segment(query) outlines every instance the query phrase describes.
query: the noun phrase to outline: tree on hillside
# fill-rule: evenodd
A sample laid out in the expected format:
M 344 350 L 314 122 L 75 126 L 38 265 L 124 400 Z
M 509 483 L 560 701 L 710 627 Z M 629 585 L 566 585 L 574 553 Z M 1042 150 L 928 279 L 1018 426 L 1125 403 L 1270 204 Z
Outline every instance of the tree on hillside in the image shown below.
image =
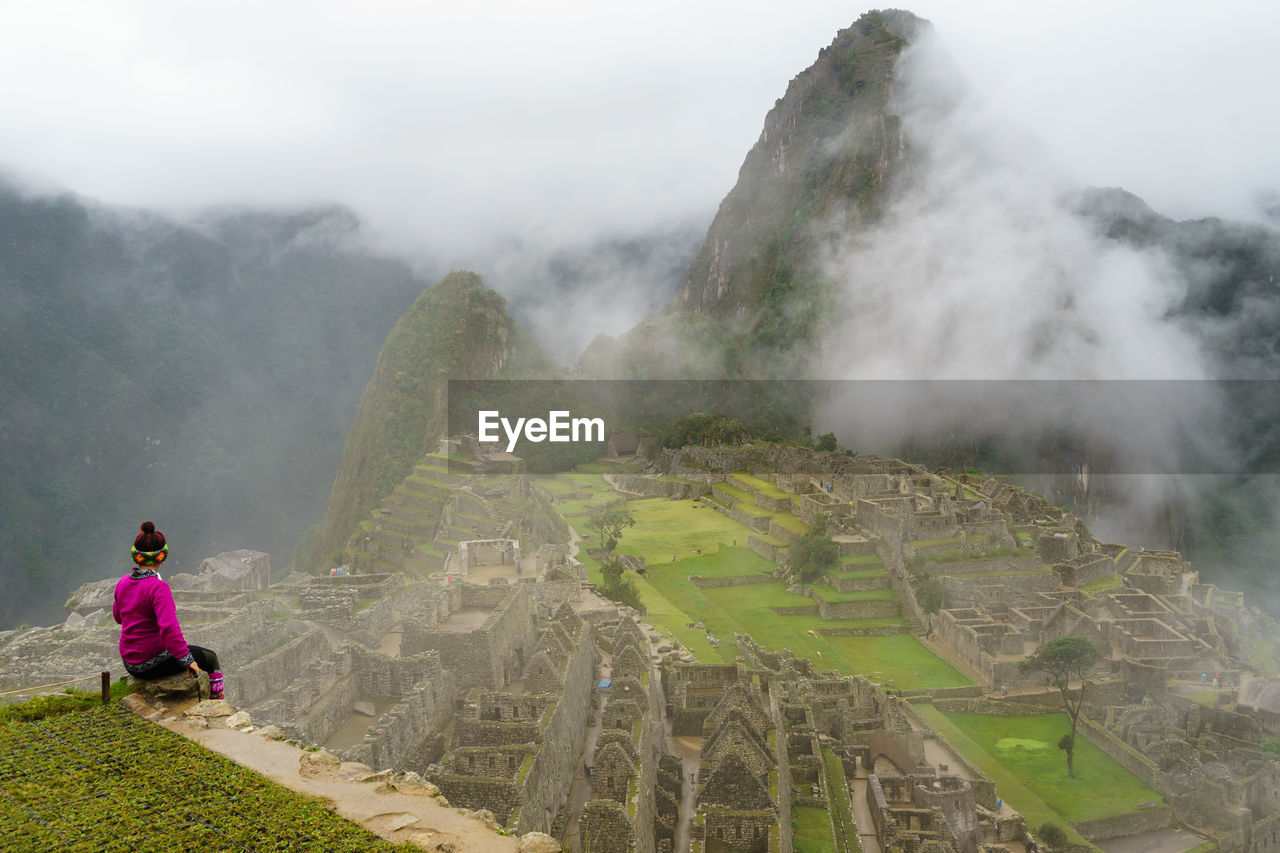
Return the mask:
M 1088 638 L 1077 636 L 1066 636 L 1041 645 L 1036 651 L 1019 664 L 1019 671 L 1025 673 L 1043 673 L 1049 676 L 1051 684 L 1059 689 L 1063 703 L 1070 720 L 1070 732 L 1059 741 L 1058 746 L 1066 752 L 1068 775 L 1074 778 L 1073 761 L 1074 743 L 1079 715 L 1088 685 L 1086 676 L 1103 656 Z M 1073 700 L 1068 685 L 1073 679 L 1081 682 L 1080 689 Z
M 839 546 L 827 534 L 825 522 L 820 521 L 817 525 L 812 526 L 808 532 L 790 545 L 788 553 L 791 569 L 798 579 L 807 582 L 813 582 L 819 578 L 827 571 L 835 567 L 839 557 Z
M 635 521 L 625 507 L 612 507 L 605 505 L 599 505 L 590 510 L 586 528 L 600 536 L 600 547 L 606 557 L 614 550 L 625 529 L 635 525 Z

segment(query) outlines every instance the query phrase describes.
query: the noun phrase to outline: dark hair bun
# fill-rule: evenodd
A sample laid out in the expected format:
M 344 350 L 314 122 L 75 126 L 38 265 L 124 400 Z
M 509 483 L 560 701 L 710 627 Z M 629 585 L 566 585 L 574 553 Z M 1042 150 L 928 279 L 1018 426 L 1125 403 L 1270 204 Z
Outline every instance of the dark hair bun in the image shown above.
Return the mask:
M 155 525 L 150 521 L 144 521 L 140 527 L 140 531 L 134 541 L 134 548 L 142 552 L 152 552 L 157 551 L 166 546 L 166 540 L 163 534 L 155 529 Z

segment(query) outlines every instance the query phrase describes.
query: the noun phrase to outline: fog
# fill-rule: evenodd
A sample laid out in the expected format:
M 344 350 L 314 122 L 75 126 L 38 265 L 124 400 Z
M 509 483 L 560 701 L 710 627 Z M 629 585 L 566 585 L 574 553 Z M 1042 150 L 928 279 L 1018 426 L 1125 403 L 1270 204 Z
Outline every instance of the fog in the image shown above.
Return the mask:
M 332 2 L 158 6 L 143 2 L 95 3 L 6 4 L 0 35 L 0 99 L 5 104 L 0 165 L 26 179 L 118 204 L 190 211 L 207 205 L 345 203 L 356 210 L 379 238 L 401 253 L 434 256 L 447 266 L 481 266 L 487 254 L 514 234 L 527 243 L 568 243 L 698 217 L 707 223 L 785 84 L 864 9 L 841 2 L 655 3 L 619 8 L 581 2 L 456 4 L 389 2 L 374 7 Z M 915 3 L 912 11 L 933 21 L 961 70 L 999 113 L 1037 140 L 1066 177 L 1079 184 L 1123 185 L 1169 215 L 1253 217 L 1279 190 L 1280 122 L 1265 88 L 1280 76 L 1280 55 L 1273 49 L 1280 9 L 1263 2 L 1188 3 L 938 2 Z
M 337 203 L 359 216 L 361 240 L 411 262 L 427 278 L 460 267 L 485 275 L 560 364 L 569 364 L 596 333 L 619 334 L 674 295 L 682 261 L 691 253 L 788 82 L 865 9 L 838 2 L 660 2 L 619 8 L 583 3 L 349 3 L 97 4 L 51 1 L 0 5 L 0 173 L 35 192 L 69 191 L 108 209 L 139 208 L 199 224 L 210 208 L 284 209 Z M 1182 286 L 1165 257 L 1106 243 L 1069 212 L 1071 194 L 1084 186 L 1124 186 L 1170 217 L 1275 218 L 1280 185 L 1280 122 L 1270 87 L 1280 76 L 1280 9 L 1269 3 L 950 2 L 927 0 L 911 10 L 932 21 L 952 66 L 920 62 L 904 67 L 902 109 L 922 166 L 878 229 L 836 247 L 825 261 L 843 289 L 845 323 L 821 375 L 830 377 L 1195 379 L 1217 374 L 1203 345 L 1207 335 L 1167 316 Z M 1148 448 L 1175 447 L 1189 426 L 1138 420 L 1123 433 Z M 1240 327 L 1224 320 L 1211 332 L 1228 341 Z M 958 97 L 963 108 L 937 110 Z

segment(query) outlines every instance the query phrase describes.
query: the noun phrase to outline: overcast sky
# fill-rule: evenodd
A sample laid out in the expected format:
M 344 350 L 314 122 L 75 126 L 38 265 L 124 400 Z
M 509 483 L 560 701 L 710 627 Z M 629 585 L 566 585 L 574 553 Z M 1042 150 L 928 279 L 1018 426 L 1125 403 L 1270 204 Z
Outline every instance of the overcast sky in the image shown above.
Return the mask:
M 677 219 L 707 223 L 787 82 L 866 7 L 823 0 L 779 2 L 369 2 L 76 3 L 0 1 L 0 169 L 42 186 L 65 188 L 109 203 L 178 209 L 241 203 L 276 205 L 335 201 L 352 205 L 390 245 L 462 263 L 500 234 L 565 242 Z M 1260 199 L 1280 189 L 1279 5 L 1272 2 L 929 2 L 911 8 L 932 21 L 958 65 L 1001 115 L 1043 147 L 1047 163 L 1083 184 L 1124 185 L 1170 216 L 1257 217 Z

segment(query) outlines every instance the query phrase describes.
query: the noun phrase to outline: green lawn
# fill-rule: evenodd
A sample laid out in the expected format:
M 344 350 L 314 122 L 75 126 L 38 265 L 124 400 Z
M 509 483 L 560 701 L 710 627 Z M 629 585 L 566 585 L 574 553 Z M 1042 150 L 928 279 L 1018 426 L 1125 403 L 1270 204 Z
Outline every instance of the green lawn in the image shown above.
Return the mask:
M 785 492 L 772 483 L 745 472 L 734 472 L 729 475 L 763 495 L 773 498 L 789 498 L 794 496 L 789 493 Z
M 809 806 L 793 807 L 793 846 L 795 853 L 834 853 L 830 817 L 827 810 Z
M 822 749 L 822 755 L 829 787 L 828 796 L 834 810 L 834 825 L 840 849 L 861 852 L 861 839 L 851 810 L 849 793 L 842 763 L 839 758 L 829 749 Z
M 945 714 L 928 705 L 916 706 L 921 715 L 996 782 L 998 791 L 1036 827 L 1048 819 L 1065 827 L 1067 821 L 1093 820 L 1135 812 L 1139 803 L 1163 800 L 1160 795 L 1081 736 L 1077 736 L 1075 754 L 1075 778 L 1067 777 L 1065 756 L 1055 745 L 1070 727 L 1066 714 L 1049 714 L 1020 717 L 1002 717 L 968 714 Z M 1034 796 L 1024 805 L 1019 803 L 1020 788 Z M 952 736 L 957 731 L 962 735 L 958 743 Z
M 973 683 L 909 635 L 828 637 L 818 633 L 821 629 L 879 627 L 906 624 L 902 619 L 846 620 L 823 621 L 818 614 L 778 615 L 770 608 L 817 606 L 815 600 L 788 592 L 783 582 L 769 577 L 775 565 L 746 547 L 749 535 L 769 540 L 718 512 L 689 500 L 650 498 L 629 501 L 628 508 L 637 524 L 624 530 L 617 552 L 645 558 L 648 570 L 635 580 L 650 621 L 705 662 L 732 662 L 737 656 L 734 633 L 746 634 L 768 649 L 788 649 L 822 669 L 835 669 L 845 674 L 868 674 L 903 689 L 961 686 Z M 691 576 L 721 577 L 759 575 L 761 583 L 735 586 L 699 588 L 687 580 Z M 558 504 L 561 513 L 580 512 L 569 519 L 583 536 L 586 501 Z M 609 488 L 599 475 L 570 474 L 582 490 Z M 890 589 L 847 594 L 853 600 L 893 597 Z M 598 562 L 580 552 L 593 582 L 601 581 Z M 855 564 L 875 573 L 882 571 L 872 554 Z M 704 630 L 688 626 L 700 622 L 722 645 L 712 647 Z M 835 600 L 844 600 L 832 588 L 822 589 Z M 797 521 L 793 515 L 761 512 Z
M 679 559 L 715 552 L 718 546 L 730 546 L 736 541 L 741 551 L 751 552 L 745 547 L 751 530 L 717 511 L 692 500 L 673 500 L 665 498 L 647 498 L 630 501 L 626 507 L 637 524 L 624 530 L 616 553 L 642 557 L 650 564 L 671 564 L 672 555 Z M 588 535 L 583 526 L 575 524 L 581 535 Z M 705 573 L 700 571 L 687 570 L 684 575 Z M 749 574 L 753 571 L 736 571 L 731 574 Z M 771 569 L 773 564 L 764 561 Z
M 329 812 L 320 801 L 294 793 L 245 768 L 118 707 L 100 705 L 89 710 L 72 712 L 34 722 L 12 722 L 0 726 L 0 833 L 25 850 L 146 850 L 191 849 L 374 851 L 402 849 Z

